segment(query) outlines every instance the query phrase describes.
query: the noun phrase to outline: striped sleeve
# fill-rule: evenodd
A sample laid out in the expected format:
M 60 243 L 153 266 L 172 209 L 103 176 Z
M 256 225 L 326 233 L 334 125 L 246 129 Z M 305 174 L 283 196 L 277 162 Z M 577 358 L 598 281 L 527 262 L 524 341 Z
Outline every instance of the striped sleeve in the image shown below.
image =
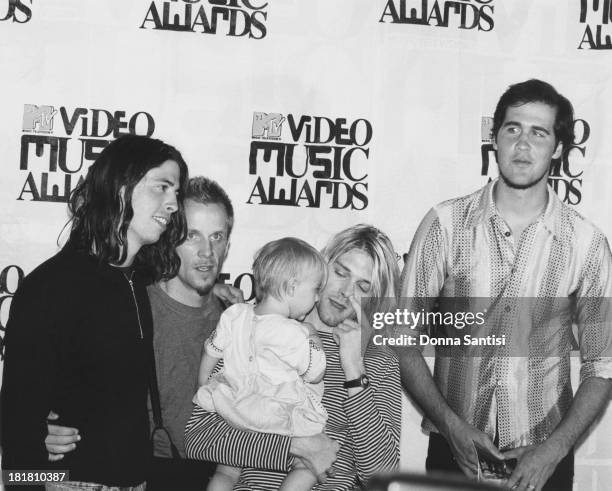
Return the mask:
M 193 413 L 187 424 L 185 431 L 185 443 L 187 457 L 200 460 L 205 460 L 236 467 L 252 467 L 283 472 L 288 472 L 293 459 L 289 455 L 291 438 L 275 434 L 244 431 L 233 428 L 221 418 L 218 414 L 205 411 L 194 405 Z
M 389 352 L 385 352 L 387 356 L 382 357 L 367 367 L 368 374 L 374 383 L 364 390 L 348 398 L 342 403 L 348 422 L 348 428 L 350 443 L 354 453 L 355 462 L 358 478 L 364 484 L 376 473 L 397 471 L 399 463 L 399 447 L 401 416 L 401 397 L 398 359 Z

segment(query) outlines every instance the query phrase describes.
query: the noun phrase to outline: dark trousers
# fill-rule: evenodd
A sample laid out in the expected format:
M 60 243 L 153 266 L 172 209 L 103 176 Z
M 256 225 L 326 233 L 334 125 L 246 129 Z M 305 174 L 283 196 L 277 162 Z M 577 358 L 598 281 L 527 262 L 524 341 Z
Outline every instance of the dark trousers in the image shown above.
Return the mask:
M 430 433 L 428 452 L 426 463 L 426 468 L 428 472 L 444 472 L 464 475 L 453 456 L 450 447 L 445 438 L 437 433 Z M 574 466 L 574 456 L 572 450 L 557 466 L 554 472 L 544 486 L 542 491 L 571 491 L 573 486 Z
M 205 490 L 209 480 L 215 472 L 216 464 L 211 462 L 188 459 L 175 459 L 154 457 L 152 469 L 147 478 L 147 491 L 201 491 Z

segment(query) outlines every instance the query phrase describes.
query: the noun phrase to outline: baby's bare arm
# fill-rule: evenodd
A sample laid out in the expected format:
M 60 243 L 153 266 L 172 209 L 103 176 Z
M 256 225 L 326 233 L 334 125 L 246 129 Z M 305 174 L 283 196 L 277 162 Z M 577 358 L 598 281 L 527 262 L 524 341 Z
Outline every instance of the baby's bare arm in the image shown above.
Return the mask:
M 202 358 L 199 370 L 198 382 L 198 386 L 202 386 L 209 378 L 213 372 L 215 367 L 221 358 L 219 357 L 215 357 L 205 352 L 204 351 Z

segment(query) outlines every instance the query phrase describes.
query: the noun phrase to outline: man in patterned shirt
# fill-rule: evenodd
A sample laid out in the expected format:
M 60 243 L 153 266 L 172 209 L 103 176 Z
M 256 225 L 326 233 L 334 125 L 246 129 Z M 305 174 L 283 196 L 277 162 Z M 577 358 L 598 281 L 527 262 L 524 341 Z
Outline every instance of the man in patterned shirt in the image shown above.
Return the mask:
M 608 306 L 612 291 L 611 255 L 607 240 L 597 228 L 559 200 L 547 183 L 551 161 L 566 154 L 573 140 L 573 110 L 570 102 L 547 83 L 535 79 L 512 85 L 499 100 L 494 116 L 495 147 L 500 177 L 473 194 L 438 204 L 426 215 L 415 234 L 403 272 L 401 294 L 408 306 L 425 299 L 459 297 L 466 299 L 486 298 L 490 306 L 489 319 L 495 318 L 492 333 L 506 336 L 508 345 L 484 351 L 482 356 L 470 356 L 462 346 L 459 356 L 437 357 L 433 379 L 418 348 L 398 348 L 403 384 L 425 411 L 424 428 L 431 430 L 427 464 L 428 470 L 459 471 L 474 477 L 479 470 L 479 452 L 494 460 L 517 458 L 517 464 L 507 483 L 511 488 L 523 490 L 572 489 L 574 444 L 599 414 L 609 398 L 612 374 L 612 334 Z M 572 340 L 572 315 L 577 324 L 581 359 L 580 387 L 572 400 L 569 358 Z M 576 309 L 570 312 L 566 302 L 544 315 L 542 309 L 525 310 L 529 299 L 549 307 L 563 299 L 575 299 Z

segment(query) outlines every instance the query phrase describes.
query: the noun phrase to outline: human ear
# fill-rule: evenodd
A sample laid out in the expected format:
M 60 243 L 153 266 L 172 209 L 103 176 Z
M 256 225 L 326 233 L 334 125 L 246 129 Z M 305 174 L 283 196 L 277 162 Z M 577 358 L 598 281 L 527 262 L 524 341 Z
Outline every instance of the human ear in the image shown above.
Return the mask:
M 298 283 L 296 278 L 291 278 L 287 283 L 285 290 L 286 294 L 291 297 L 295 297 L 295 291 Z
M 229 251 L 231 243 L 230 244 L 229 239 L 225 247 L 225 252 L 224 250 L 222 261 L 224 262 L 227 258 Z

